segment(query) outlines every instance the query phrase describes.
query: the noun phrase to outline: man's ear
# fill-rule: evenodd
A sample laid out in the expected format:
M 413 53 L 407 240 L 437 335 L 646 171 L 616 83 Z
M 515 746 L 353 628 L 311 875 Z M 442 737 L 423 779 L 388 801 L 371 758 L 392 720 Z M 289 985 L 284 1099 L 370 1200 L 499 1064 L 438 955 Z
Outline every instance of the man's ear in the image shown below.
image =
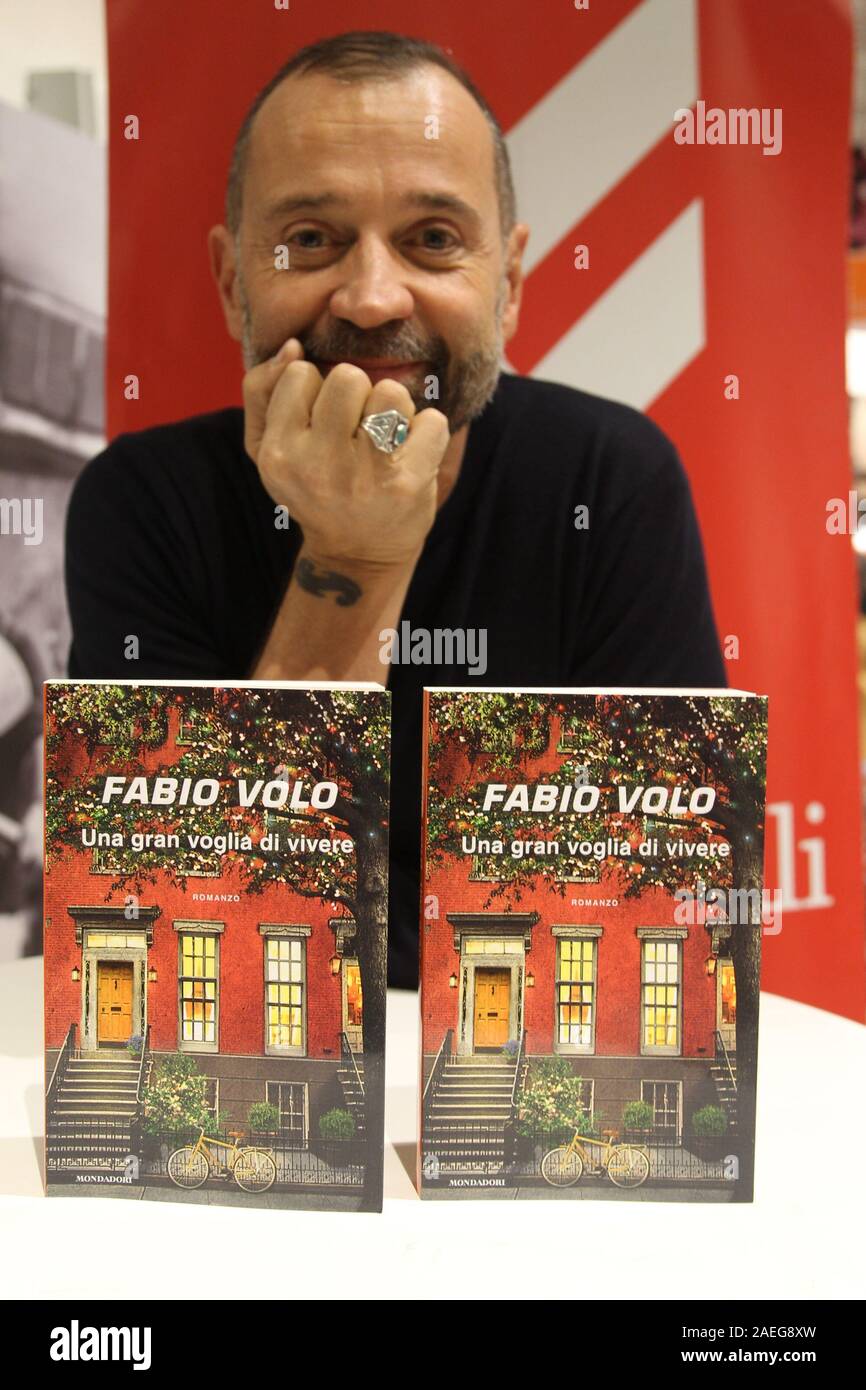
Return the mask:
M 225 226 L 218 225 L 211 228 L 208 234 L 208 250 L 211 271 L 217 287 L 229 335 L 236 341 L 241 342 L 243 335 L 243 319 L 239 295 L 234 240 Z
M 502 319 L 503 341 L 508 342 L 517 331 L 523 284 L 522 259 L 529 236 L 530 230 L 528 224 L 516 223 L 510 234 L 505 253 L 505 272 L 507 287 L 507 296 Z

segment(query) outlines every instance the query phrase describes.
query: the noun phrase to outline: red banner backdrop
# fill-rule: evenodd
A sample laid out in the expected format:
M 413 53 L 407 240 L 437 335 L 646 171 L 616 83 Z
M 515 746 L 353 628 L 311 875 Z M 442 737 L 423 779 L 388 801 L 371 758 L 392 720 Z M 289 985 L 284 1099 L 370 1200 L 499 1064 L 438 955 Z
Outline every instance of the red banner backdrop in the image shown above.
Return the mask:
M 522 326 L 508 353 L 513 368 L 625 400 L 650 414 L 676 443 L 689 473 L 702 525 L 720 633 L 728 648 L 730 684 L 770 695 L 767 885 L 782 892 L 782 931 L 765 937 L 764 987 L 861 1020 L 866 1004 L 854 627 L 857 592 L 850 538 L 826 532 L 827 501 L 848 495 L 850 477 L 843 367 L 851 37 L 847 0 L 570 0 L 443 0 L 413 14 L 404 3 L 294 0 L 286 10 L 267 0 L 109 0 L 110 150 L 110 303 L 107 381 L 109 435 L 241 401 L 239 350 L 225 333 L 206 260 L 205 233 L 221 214 L 230 145 L 254 93 L 297 47 L 330 33 L 363 26 L 420 34 L 450 48 L 488 97 L 509 136 L 522 218 L 532 226 Z M 763 138 L 722 144 L 705 139 L 715 109 L 764 112 Z M 685 108 L 696 111 L 695 144 L 675 139 Z M 126 401 L 122 383 L 129 372 L 141 378 L 141 399 Z M 124 119 L 139 119 L 139 139 L 124 138 Z M 588 267 L 574 266 L 579 244 L 589 248 Z

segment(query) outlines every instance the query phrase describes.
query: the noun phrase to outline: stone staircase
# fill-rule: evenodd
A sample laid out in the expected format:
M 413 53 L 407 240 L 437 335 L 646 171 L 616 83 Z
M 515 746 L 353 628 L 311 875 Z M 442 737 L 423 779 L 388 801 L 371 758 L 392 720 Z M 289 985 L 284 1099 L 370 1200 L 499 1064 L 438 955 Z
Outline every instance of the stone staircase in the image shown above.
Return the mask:
M 512 1114 L 512 1100 L 517 1060 L 499 1055 L 477 1055 L 454 1057 L 447 1061 L 424 1118 L 424 1151 L 437 1154 L 441 1162 L 503 1166 L 505 1154 L 504 1129 Z
M 723 1056 L 717 1056 L 710 1068 L 714 1083 L 719 1104 L 727 1114 L 729 1130 L 733 1131 L 737 1130 L 737 1095 L 736 1084 L 737 1074 L 736 1053 L 729 1050 L 730 1072 Z M 731 1072 L 733 1076 L 733 1085 L 731 1079 Z
M 345 1107 L 352 1115 L 355 1121 L 355 1134 L 361 1140 L 366 1137 L 365 1114 L 365 1083 L 364 1060 L 362 1055 L 354 1053 L 354 1066 L 351 1057 L 343 1056 L 337 1072 Z
M 47 1119 L 47 1159 L 49 1170 L 69 1168 L 91 1171 L 119 1171 L 131 1149 L 131 1128 L 137 1114 L 137 1091 L 140 1062 L 123 1052 L 116 1055 L 100 1052 L 82 1054 L 70 1058 Z

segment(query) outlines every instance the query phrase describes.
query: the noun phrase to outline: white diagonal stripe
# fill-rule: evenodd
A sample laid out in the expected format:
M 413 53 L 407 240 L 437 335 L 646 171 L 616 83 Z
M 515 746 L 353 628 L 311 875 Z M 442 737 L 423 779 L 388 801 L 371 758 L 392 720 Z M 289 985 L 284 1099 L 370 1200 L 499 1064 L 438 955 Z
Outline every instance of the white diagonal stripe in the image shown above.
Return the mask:
M 589 210 L 636 165 L 674 124 L 674 111 L 693 105 L 698 91 L 696 14 L 694 0 L 646 0 L 562 80 L 508 133 L 508 144 L 515 180 L 519 214 L 532 228 L 523 265 L 527 274 Z
M 696 198 L 631 265 L 533 369 L 532 375 L 612 398 L 644 411 L 705 345 L 703 246 L 703 204 Z

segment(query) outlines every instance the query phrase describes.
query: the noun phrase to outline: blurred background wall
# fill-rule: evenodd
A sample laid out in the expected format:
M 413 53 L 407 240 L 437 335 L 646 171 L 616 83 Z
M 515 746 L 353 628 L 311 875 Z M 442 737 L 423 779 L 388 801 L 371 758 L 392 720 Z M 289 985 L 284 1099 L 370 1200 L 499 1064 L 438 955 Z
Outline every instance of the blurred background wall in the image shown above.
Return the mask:
M 79 469 L 103 444 L 106 286 L 106 71 L 104 17 L 100 0 L 0 2 L 0 330 L 0 959 L 41 950 L 41 681 L 65 673 L 69 629 L 62 579 L 63 522 L 69 491 Z

